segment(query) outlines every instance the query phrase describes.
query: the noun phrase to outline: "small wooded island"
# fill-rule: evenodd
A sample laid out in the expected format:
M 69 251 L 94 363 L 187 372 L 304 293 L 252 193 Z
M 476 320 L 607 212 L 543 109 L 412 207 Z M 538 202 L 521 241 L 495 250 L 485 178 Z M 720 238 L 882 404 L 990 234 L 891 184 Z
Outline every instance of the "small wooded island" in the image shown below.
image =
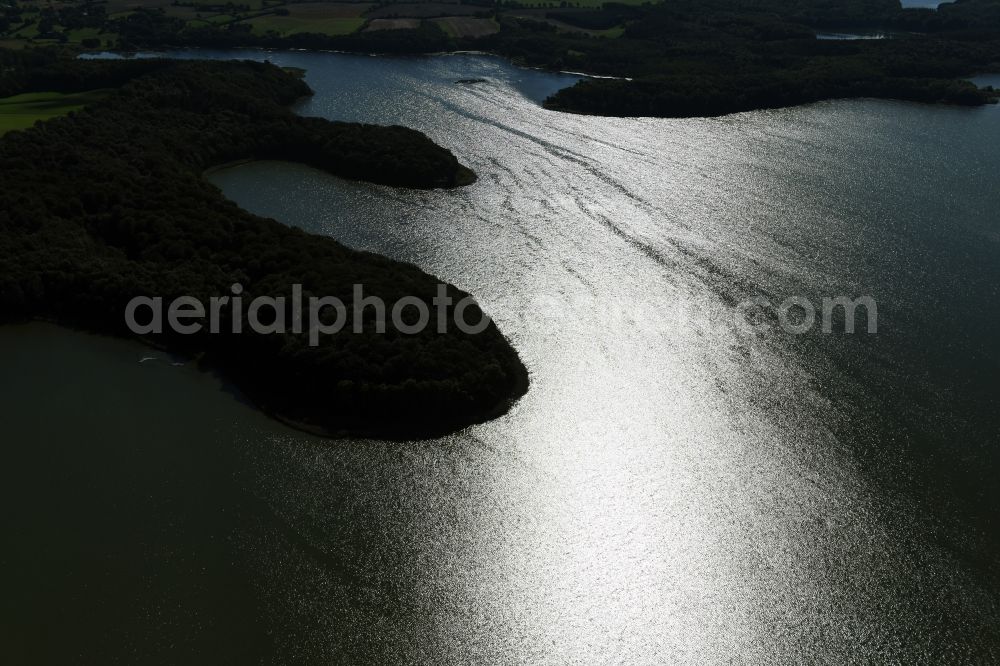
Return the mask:
M 341 177 L 414 188 L 455 187 L 475 178 L 451 153 L 415 130 L 332 122 L 294 115 L 285 106 L 310 92 L 304 81 L 270 64 L 151 61 L 79 62 L 35 51 L 18 59 L 8 55 L 5 82 L 62 91 L 118 87 L 106 97 L 82 110 L 0 138 L 0 306 L 0 321 L 46 319 L 102 333 L 130 336 L 123 317 L 127 303 L 137 295 L 161 296 L 165 303 L 185 294 L 207 302 L 240 283 L 245 301 L 259 295 L 288 296 L 291 285 L 300 284 L 307 295 L 340 297 L 351 311 L 354 284 L 390 304 L 412 295 L 430 305 L 441 281 L 413 266 L 345 247 L 338 242 L 250 214 L 229 201 L 201 175 L 211 166 L 248 157 L 300 161 Z M 374 330 L 374 311 L 365 312 L 362 333 L 353 333 L 353 321 L 338 334 L 323 337 L 318 346 L 309 346 L 306 334 L 233 333 L 227 309 L 220 334 L 181 335 L 168 332 L 149 338 L 150 343 L 195 356 L 231 380 L 263 409 L 298 426 L 331 435 L 350 434 L 404 438 L 442 434 L 500 414 L 527 389 L 527 372 L 515 351 L 492 322 L 482 334 L 464 333 L 452 325 L 444 335 L 431 326 L 416 334 Z M 469 307 L 464 318 L 479 322 L 478 307 Z M 468 295 L 448 285 L 448 294 L 456 301 Z

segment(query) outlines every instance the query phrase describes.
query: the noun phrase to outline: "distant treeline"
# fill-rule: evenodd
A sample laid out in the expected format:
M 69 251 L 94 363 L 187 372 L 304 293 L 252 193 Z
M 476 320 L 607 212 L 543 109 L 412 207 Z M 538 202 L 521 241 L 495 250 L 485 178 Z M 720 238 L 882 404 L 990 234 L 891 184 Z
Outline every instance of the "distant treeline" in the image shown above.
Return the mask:
M 63 57 L 53 48 L 34 48 L 15 51 L 0 49 L 0 98 L 28 92 L 80 92 L 104 88 L 116 88 L 141 75 L 169 66 L 169 60 L 131 59 L 97 61 Z
M 346 248 L 335 241 L 251 215 L 230 202 L 201 176 L 206 168 L 232 159 L 270 157 L 306 162 L 342 176 L 413 187 L 452 185 L 470 178 L 452 154 L 418 132 L 400 127 L 384 128 L 300 118 L 284 106 L 311 91 L 301 80 L 269 64 L 141 61 L 128 62 L 33 62 L 46 55 L 38 54 L 5 56 L 5 86 L 19 79 L 22 92 L 34 85 L 47 85 L 72 71 L 101 88 L 130 74 L 136 76 L 107 99 L 68 116 L 3 136 L 0 148 L 0 320 L 44 318 L 112 334 L 128 335 L 123 314 L 133 296 L 193 296 L 207 303 L 211 297 L 228 295 L 235 282 L 245 287 L 244 302 L 261 295 L 289 296 L 292 284 L 302 284 L 306 296 L 337 296 L 352 310 L 354 283 L 391 305 L 404 296 L 416 296 L 430 305 L 439 281 L 414 266 Z M 306 335 L 230 334 L 232 312 L 223 312 L 222 334 L 183 336 L 165 333 L 152 341 L 197 356 L 219 369 L 266 409 L 295 421 L 336 431 L 407 437 L 446 432 L 497 413 L 527 388 L 527 374 L 517 355 L 494 325 L 476 336 L 452 328 L 440 335 L 433 326 L 423 333 L 374 332 L 371 311 L 364 314 L 364 334 L 344 333 L 323 337 L 318 347 L 309 346 Z M 464 316 L 475 323 L 480 311 L 471 307 Z M 456 301 L 466 295 L 450 286 L 449 293 Z M 31 71 L 40 72 L 42 83 L 30 79 Z
M 426 21 L 417 29 L 371 31 L 339 36 L 300 34 L 284 37 L 254 34 L 245 24 L 194 27 L 154 10 L 140 10 L 116 21 L 123 48 L 175 46 L 251 46 L 389 53 L 428 53 L 459 49 L 489 50 L 527 65 L 623 77 L 632 81 L 590 80 L 552 96 L 546 106 L 558 110 L 620 116 L 701 116 L 799 104 L 832 98 L 873 97 L 967 105 L 985 104 L 997 96 L 958 79 L 971 73 L 1000 67 L 1000 0 L 959 0 L 935 10 L 903 9 L 896 0 L 672 0 L 636 6 L 610 2 L 591 10 L 569 7 L 547 9 L 528 18 L 510 16 L 500 7 L 501 32 L 486 37 L 464 40 L 451 38 L 435 24 Z M 815 33 L 825 30 L 894 32 L 893 39 L 848 41 L 818 40 Z M 621 25 L 624 34 L 615 39 L 559 29 L 558 25 L 571 25 L 594 31 Z

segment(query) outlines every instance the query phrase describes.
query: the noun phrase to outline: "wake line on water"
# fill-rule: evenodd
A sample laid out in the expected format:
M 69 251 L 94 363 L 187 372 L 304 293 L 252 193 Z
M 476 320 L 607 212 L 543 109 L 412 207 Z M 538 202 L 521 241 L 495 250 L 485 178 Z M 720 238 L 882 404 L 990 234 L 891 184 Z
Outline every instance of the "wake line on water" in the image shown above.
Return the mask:
M 573 198 L 579 210 L 666 271 L 681 271 L 698 279 L 725 304 L 732 306 L 751 296 L 764 294 L 746 281 L 703 254 L 675 239 L 664 239 L 678 254 L 689 261 L 686 265 L 676 258 L 671 257 L 660 248 L 628 231 L 609 216 L 594 210 L 580 197 L 578 187 Z M 692 232 L 690 226 L 646 199 L 606 173 L 602 167 L 581 153 L 501 122 L 461 108 L 446 100 L 439 101 L 455 114 L 472 121 L 488 125 L 537 145 L 547 154 L 580 167 L 595 179 L 612 188 L 624 196 L 639 209 L 655 218 L 667 220 L 677 228 Z M 518 182 L 523 180 L 516 171 L 505 165 L 495 157 L 489 156 L 488 161 Z M 604 141 L 599 141 L 603 145 L 632 154 L 645 155 L 641 152 Z M 541 248 L 545 247 L 542 239 L 525 234 Z M 591 138 L 569 132 L 565 133 L 583 140 Z M 700 277 L 689 269 L 697 267 Z M 708 174 L 702 174 L 705 178 L 714 179 Z

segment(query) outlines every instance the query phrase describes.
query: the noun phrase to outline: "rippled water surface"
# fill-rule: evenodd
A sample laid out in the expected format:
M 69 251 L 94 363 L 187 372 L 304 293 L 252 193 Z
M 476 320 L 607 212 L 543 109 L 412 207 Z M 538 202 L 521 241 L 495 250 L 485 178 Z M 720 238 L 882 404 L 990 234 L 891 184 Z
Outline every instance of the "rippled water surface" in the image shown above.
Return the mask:
M 401 443 L 317 440 L 286 429 L 249 409 L 214 379 L 136 346 L 37 325 L 0 329 L 0 352 L 5 418 L 21 463 L 7 481 L 11 502 L 45 483 L 54 468 L 68 489 L 9 520 L 31 535 L 13 561 L 33 562 L 31 542 L 88 553 L 87 566 L 65 563 L 50 595 L 99 612 L 80 642 L 142 661 L 236 663 L 601 664 L 851 662 L 957 663 L 1000 659 L 995 514 L 998 498 L 997 286 L 1000 282 L 999 108 L 957 109 L 873 101 L 838 102 L 704 120 L 607 119 L 546 112 L 537 102 L 575 78 L 517 69 L 497 59 L 473 56 L 397 59 L 272 52 L 271 61 L 304 68 L 316 95 L 296 109 L 304 115 L 415 126 L 452 151 L 481 178 L 461 190 L 418 192 L 345 182 L 293 164 L 254 163 L 214 173 L 211 181 L 248 210 L 420 266 L 476 295 L 518 349 L 531 372 L 532 388 L 507 416 L 441 440 Z M 839 295 L 877 299 L 879 333 L 789 335 L 764 317 L 737 326 L 733 307 L 750 297 L 820 299 Z M 88 520 L 117 547 L 101 550 L 78 525 Z M 129 605 L 143 610 L 109 635 L 101 618 L 126 616 Z M 93 591 L 93 580 L 116 581 L 113 592 Z

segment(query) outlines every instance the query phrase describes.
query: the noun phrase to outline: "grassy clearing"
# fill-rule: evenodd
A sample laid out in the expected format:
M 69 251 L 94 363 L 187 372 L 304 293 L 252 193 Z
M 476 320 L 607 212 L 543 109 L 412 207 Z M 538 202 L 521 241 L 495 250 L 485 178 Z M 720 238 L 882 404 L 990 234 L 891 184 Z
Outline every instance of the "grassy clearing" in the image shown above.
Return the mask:
M 103 44 L 109 40 L 114 41 L 118 35 L 111 33 L 106 33 L 96 28 L 84 28 L 68 32 L 68 41 L 72 44 L 80 44 L 86 39 L 97 39 Z
M 608 38 L 619 38 L 625 33 L 625 26 L 617 26 L 608 29 L 593 31 L 593 35 Z
M 25 25 L 10 34 L 12 36 L 21 39 L 32 39 L 37 37 L 39 33 L 37 22 L 32 22 L 29 24 Z
M 29 128 L 37 122 L 63 115 L 97 101 L 108 95 L 111 90 L 96 90 L 80 93 L 65 94 L 57 93 L 31 93 L 0 99 L 0 136 L 9 131 Z
M 299 18 L 292 16 L 263 16 L 246 20 L 244 23 L 251 25 L 255 33 L 262 34 L 272 31 L 284 36 L 300 33 L 313 33 L 331 35 L 342 35 L 355 32 L 365 23 L 364 19 L 357 17 L 333 18 L 314 19 L 310 18 Z
M 202 16 L 202 20 L 217 25 L 224 25 L 236 21 L 239 17 L 229 14 L 216 14 L 214 15 Z

